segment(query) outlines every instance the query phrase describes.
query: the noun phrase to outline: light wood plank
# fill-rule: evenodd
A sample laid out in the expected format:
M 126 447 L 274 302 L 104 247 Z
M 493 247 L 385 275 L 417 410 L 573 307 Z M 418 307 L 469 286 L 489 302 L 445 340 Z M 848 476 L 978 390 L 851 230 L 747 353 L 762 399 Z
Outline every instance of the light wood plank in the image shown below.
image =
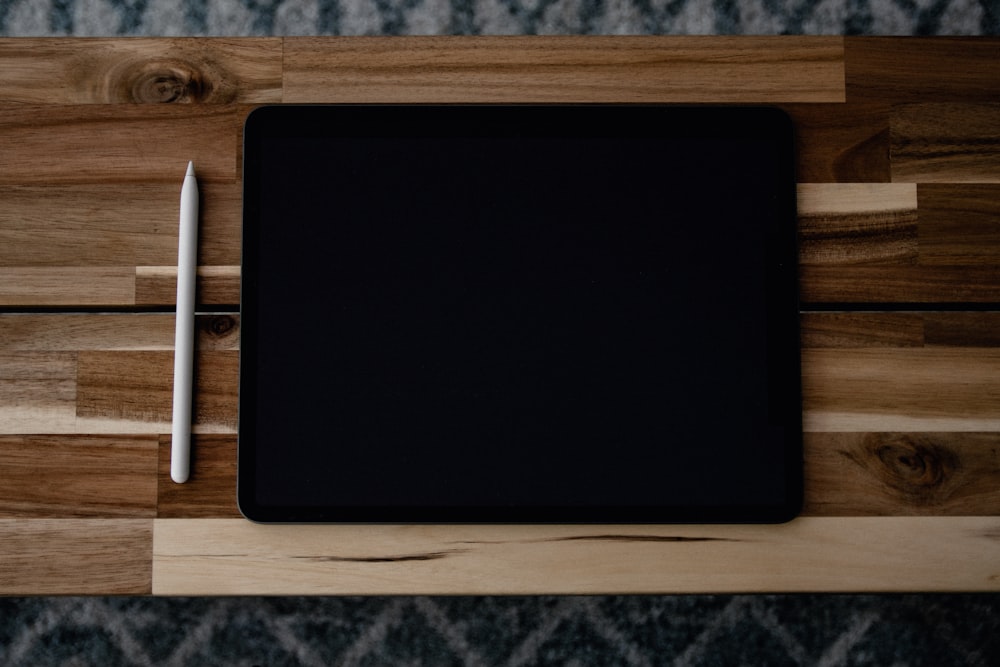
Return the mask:
M 845 93 L 842 37 L 623 37 L 597 36 L 575 37 L 447 37 L 422 37 L 285 38 L 284 102 L 791 102 L 843 102 Z
M 807 431 L 1000 431 L 1000 348 L 968 348 L 926 347 L 916 348 L 803 349 L 802 358 L 804 427 Z
M 159 595 L 308 594 L 567 594 L 801 591 L 913 591 L 1000 590 L 1000 517 L 915 517 L 841 518 L 803 518 L 778 526 L 437 526 L 420 525 L 306 526 L 257 525 L 240 519 L 156 519 L 154 526 L 153 593 Z
M 244 107 L 224 105 L 30 105 L 0 104 L 0 171 L 0 183 L 18 185 L 37 184 L 169 182 L 179 188 L 188 161 L 195 161 L 200 182 L 214 180 L 232 183 L 235 178 L 238 128 L 242 121 Z M 122 199 L 130 198 L 128 190 L 122 189 Z
M 994 515 L 1000 515 L 1000 433 L 919 433 L 807 433 L 805 439 L 805 486 L 807 490 L 803 514 L 810 515 L 862 516 L 895 515 Z
M 0 436 L 0 513 L 0 517 L 28 517 L 51 518 L 75 517 L 154 517 L 156 510 L 156 473 L 158 442 L 155 436 L 137 437 L 107 437 L 33 435 L 29 436 Z
M 0 595 L 148 595 L 151 591 L 152 519 L 79 519 L 0 519 Z
M 961 182 L 1000 183 L 1000 104 L 933 104 L 904 105 L 894 108 L 890 120 L 890 155 L 891 177 L 894 182 Z
M 53 104 L 110 103 L 192 103 L 213 104 L 278 102 L 281 97 L 281 38 L 206 39 L 190 38 L 77 39 L 62 38 L 38 38 L 0 41 L 0 101 Z
M 856 264 L 860 263 L 913 262 L 917 256 L 917 187 L 913 184 L 890 184 L 870 183 L 836 184 L 798 184 L 799 264 Z

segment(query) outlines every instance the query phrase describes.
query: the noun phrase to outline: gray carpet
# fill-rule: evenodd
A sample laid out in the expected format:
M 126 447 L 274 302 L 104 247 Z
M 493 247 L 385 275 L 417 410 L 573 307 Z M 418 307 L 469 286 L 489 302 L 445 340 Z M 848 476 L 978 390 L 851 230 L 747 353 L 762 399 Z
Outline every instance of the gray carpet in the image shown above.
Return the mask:
M 960 595 L 846 596 L 768 596 L 277 598 L 155 599 L 133 598 L 0 599 L 0 665 L 308 665 L 517 665 L 686 665 L 821 665 L 932 666 L 1000 664 L 1000 607 L 995 596 Z
M 996 35 L 1000 29 L 1000 2 L 996 0 L 0 0 L 0 35 L 73 35 L 77 36 L 154 35 L 471 34 L 915 34 Z
M 825 595 L 715 596 L 292 598 L 0 598 L 0 665 L 742 665 L 1000 665 L 1000 595 Z M 1000 0 L 0 0 L 0 36 L 413 34 L 1000 34 Z

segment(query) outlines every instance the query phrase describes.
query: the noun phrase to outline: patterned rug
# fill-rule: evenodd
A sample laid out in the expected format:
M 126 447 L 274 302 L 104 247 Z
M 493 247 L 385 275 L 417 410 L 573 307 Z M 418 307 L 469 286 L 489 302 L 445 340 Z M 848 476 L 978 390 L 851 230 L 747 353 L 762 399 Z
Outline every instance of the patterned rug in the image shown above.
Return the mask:
M 930 35 L 935 34 L 1000 35 L 1000 2 L 996 0 L 0 0 L 0 35 L 20 36 L 37 35 L 109 36 L 118 35 L 303 35 L 326 34 L 354 35 L 403 34 L 865 34 Z
M 229 665 L 233 666 L 330 665 L 459 665 L 476 666 L 582 665 L 693 666 L 728 665 L 874 665 L 888 667 L 1000 664 L 1000 607 L 995 596 L 960 595 L 950 596 L 913 595 L 893 596 L 786 595 L 774 596 L 295 598 L 62 598 L 52 599 L 0 598 L 0 665 Z

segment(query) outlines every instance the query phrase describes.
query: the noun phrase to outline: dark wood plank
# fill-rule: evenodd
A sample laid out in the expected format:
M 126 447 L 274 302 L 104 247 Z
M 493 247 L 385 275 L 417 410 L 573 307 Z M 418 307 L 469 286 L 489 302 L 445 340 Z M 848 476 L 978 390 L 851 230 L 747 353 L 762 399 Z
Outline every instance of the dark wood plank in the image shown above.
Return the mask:
M 800 268 L 800 292 L 804 303 L 950 303 L 1000 303 L 1000 266 L 941 267 L 912 265 L 864 266 L 839 266 L 805 265 Z
M 1000 183 L 1000 104 L 985 104 L 935 103 L 931 104 L 911 104 L 894 107 L 890 119 L 890 159 L 891 179 L 896 182 L 957 182 Z
M 8 435 L 0 438 L 0 517 L 154 517 L 156 510 L 156 472 L 157 440 L 155 436 L 148 436 Z
M 925 317 L 917 313 L 808 312 L 800 316 L 802 348 L 909 347 L 924 346 L 924 335 Z
M 195 434 L 192 439 L 191 458 L 191 476 L 185 484 L 174 483 L 170 478 L 170 437 L 166 435 L 160 436 L 157 512 L 158 518 L 235 518 L 241 516 L 236 503 L 236 483 L 237 441 L 235 435 Z
M 203 39 L 189 38 L 76 39 L 60 37 L 0 41 L 0 101 L 53 104 L 112 103 L 189 103 L 212 104 L 281 102 L 282 40 L 278 38 Z
M 920 263 L 926 265 L 978 265 L 995 266 L 1000 264 L 1000 184 L 919 184 L 918 189 Z
M 953 38 L 943 37 L 923 38 L 901 37 L 846 37 L 845 42 L 846 87 L 848 103 L 879 101 L 906 102 L 951 101 L 966 102 L 1000 100 L 1000 38 Z
M 924 337 L 926 345 L 936 345 L 974 347 L 1000 347 L 1000 312 L 940 312 L 924 314 Z
M 986 516 L 1000 514 L 1000 433 L 925 433 L 807 433 L 805 437 L 805 478 L 806 496 L 803 513 L 820 516 L 877 516 L 897 515 Z
M 890 178 L 889 169 L 889 105 L 881 103 L 868 104 L 800 104 L 782 105 L 792 118 L 796 131 L 797 180 L 801 183 L 834 183 L 888 182 Z
M 0 519 L 0 595 L 149 595 L 152 591 L 152 553 L 153 519 L 18 519 Z

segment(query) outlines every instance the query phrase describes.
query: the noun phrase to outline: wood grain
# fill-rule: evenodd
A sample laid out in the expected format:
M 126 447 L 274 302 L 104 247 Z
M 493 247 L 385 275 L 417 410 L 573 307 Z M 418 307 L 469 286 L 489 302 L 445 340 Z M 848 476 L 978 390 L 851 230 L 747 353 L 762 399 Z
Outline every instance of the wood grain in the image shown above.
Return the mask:
M 96 433 L 113 432 L 119 428 L 122 432 L 169 433 L 172 408 L 173 352 L 139 351 L 104 352 L 100 351 L 85 351 L 78 353 L 76 410 L 78 427 Z M 195 359 L 195 375 L 193 425 L 194 432 L 234 433 L 236 428 L 238 368 L 238 353 L 227 351 L 197 351 Z
M 1000 182 L 1000 104 L 929 103 L 923 104 L 901 105 L 893 109 L 890 121 L 891 176 L 893 181 L 930 183 L 935 182 Z
M 123 434 L 154 434 L 170 432 L 174 316 L 143 313 L 129 314 L 49 314 L 9 313 L 0 315 L 0 434 Z M 238 316 L 230 314 L 198 315 L 195 431 L 234 433 L 236 424 L 239 323 Z
M 170 436 L 164 435 L 160 436 L 158 477 L 157 516 L 161 518 L 191 518 L 196 517 L 237 518 L 242 516 L 236 504 L 236 484 L 237 440 L 235 435 L 195 434 L 192 439 L 191 454 L 191 476 L 185 484 L 175 484 L 170 478 Z
M 37 104 L 184 103 L 217 104 L 278 102 L 281 98 L 281 67 L 282 43 L 281 38 L 203 39 L 187 38 L 159 39 L 20 39 L 0 42 L 0 100 Z
M 807 490 L 804 514 L 811 515 L 865 516 L 908 515 L 1000 516 L 1000 433 L 925 433 L 808 433 L 806 437 L 805 460 L 805 483 Z
M 87 518 L 59 519 L 54 518 L 36 519 L 0 518 L 0 595 L 148 595 L 151 591 L 153 519 L 91 519 Z
M 940 184 L 920 184 L 918 188 L 920 243 L 920 263 L 926 265 L 964 266 L 973 265 L 997 266 L 1000 261 L 1000 184 Z
M 177 187 L 188 161 L 193 160 L 197 166 L 199 182 L 217 180 L 233 182 L 236 172 L 236 132 L 243 119 L 236 106 L 226 105 L 32 105 L 0 103 L 0 144 L 6 148 L 0 153 L 0 183 L 18 185 L 38 184 L 43 185 L 104 182 L 118 183 L 167 182 Z M 127 189 L 122 191 L 122 199 L 130 198 Z
M 851 103 L 865 101 L 924 102 L 930 99 L 946 102 L 997 101 L 1000 97 L 1000 38 L 976 38 L 846 37 L 845 42 L 845 58 L 847 101 Z
M 796 130 L 796 160 L 797 178 L 800 183 L 876 183 L 889 181 L 889 123 L 890 105 L 882 102 L 849 104 L 785 104 L 780 106 L 792 117 Z
M 27 435 L 0 437 L 0 517 L 155 517 L 157 503 L 155 470 L 158 445 L 157 438 L 150 436 L 72 436 Z
M 153 594 L 161 595 L 320 594 L 563 594 L 803 591 L 948 591 L 994 589 L 1000 580 L 1000 517 L 816 517 L 776 526 L 487 526 L 364 525 L 360 526 L 264 526 L 237 519 L 157 519 L 154 523 Z
M 918 247 L 917 238 L 917 187 L 911 184 L 891 184 L 860 183 L 856 184 L 799 184 L 798 189 L 799 256 L 800 264 L 910 263 L 916 260 Z
M 844 58 L 842 38 L 755 37 L 751 38 L 635 37 L 626 40 L 601 36 L 540 38 L 532 37 L 446 37 L 286 38 L 284 46 L 284 102 L 654 102 L 842 102 L 844 98 Z
M 804 427 L 806 431 L 1000 431 L 1000 349 L 932 347 L 918 348 L 872 348 L 804 349 L 802 360 Z
M 781 105 L 796 126 L 802 300 L 819 311 L 802 313 L 806 488 L 803 518 L 777 526 L 263 526 L 242 520 L 235 505 L 236 407 L 240 318 L 223 313 L 198 317 L 197 406 L 191 482 L 175 485 L 168 478 L 173 322 L 170 313 L 0 312 L 0 594 L 340 594 L 1000 590 L 1000 182 L 999 178 L 1000 39 L 789 37 L 587 37 L 538 37 L 0 40 L 0 309 L 169 308 L 174 300 L 179 173 L 194 159 L 202 188 L 198 300 L 207 307 L 239 304 L 242 121 L 253 105 L 278 101 L 483 102 L 731 102 Z

